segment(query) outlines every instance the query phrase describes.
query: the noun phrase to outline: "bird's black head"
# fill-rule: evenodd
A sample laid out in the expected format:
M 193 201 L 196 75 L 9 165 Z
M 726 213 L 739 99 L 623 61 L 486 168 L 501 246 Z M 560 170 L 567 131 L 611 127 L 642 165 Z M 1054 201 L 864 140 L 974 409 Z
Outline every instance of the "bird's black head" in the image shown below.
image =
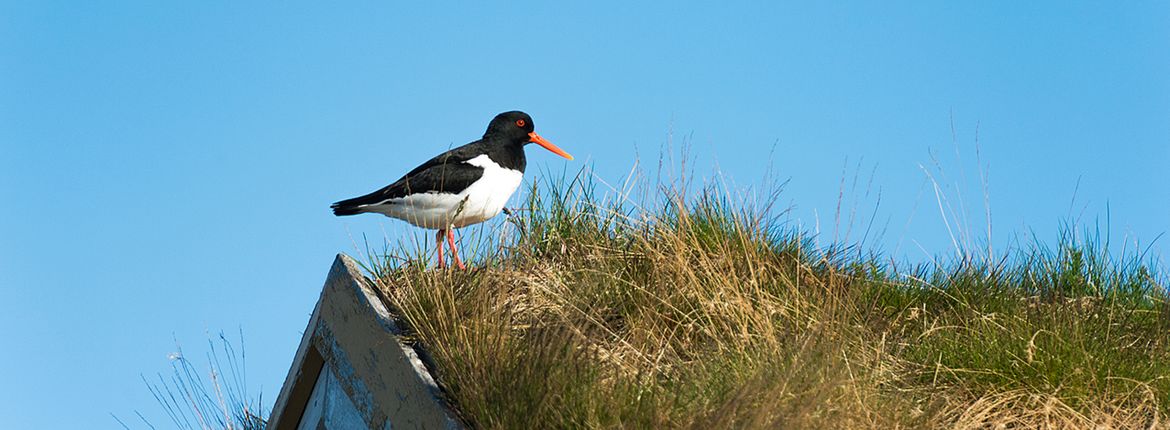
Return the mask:
M 519 111 L 509 111 L 497 115 L 490 123 L 484 135 L 485 139 L 493 138 L 502 139 L 507 142 L 524 144 L 535 143 L 571 161 L 573 157 L 550 142 L 534 132 L 534 125 L 531 117 L 526 113 Z
M 498 114 L 490 123 L 483 137 L 503 137 L 511 141 L 523 142 L 526 143 L 530 141 L 529 136 L 534 130 L 534 125 L 530 116 L 524 112 L 518 111 L 511 111 Z

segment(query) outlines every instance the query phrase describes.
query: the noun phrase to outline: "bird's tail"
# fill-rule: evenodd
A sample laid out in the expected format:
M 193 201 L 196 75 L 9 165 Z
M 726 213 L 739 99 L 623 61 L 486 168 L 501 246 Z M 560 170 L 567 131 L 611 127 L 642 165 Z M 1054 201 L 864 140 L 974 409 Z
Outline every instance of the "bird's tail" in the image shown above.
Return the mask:
M 345 200 L 334 203 L 330 206 L 335 216 L 346 216 L 359 214 L 365 212 L 362 207 L 363 205 L 355 201 L 356 199 L 348 199 L 350 200 Z
M 346 216 L 369 212 L 369 208 L 376 206 L 387 200 L 382 189 L 365 195 L 336 202 L 331 205 L 334 215 L 339 216 Z

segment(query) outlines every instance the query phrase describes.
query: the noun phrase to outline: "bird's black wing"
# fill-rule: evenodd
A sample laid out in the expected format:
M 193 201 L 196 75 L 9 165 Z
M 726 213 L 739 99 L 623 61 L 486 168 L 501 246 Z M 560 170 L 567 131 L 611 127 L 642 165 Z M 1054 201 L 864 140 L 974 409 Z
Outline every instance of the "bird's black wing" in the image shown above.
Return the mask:
M 379 204 L 388 200 L 404 197 L 410 194 L 416 194 L 436 192 L 446 192 L 457 193 L 471 185 L 482 176 L 484 169 L 465 162 L 478 154 L 477 149 L 479 141 L 450 150 L 437 156 L 417 167 L 392 184 L 369 194 L 337 202 L 331 205 L 335 215 L 351 215 L 362 213 L 362 206 Z

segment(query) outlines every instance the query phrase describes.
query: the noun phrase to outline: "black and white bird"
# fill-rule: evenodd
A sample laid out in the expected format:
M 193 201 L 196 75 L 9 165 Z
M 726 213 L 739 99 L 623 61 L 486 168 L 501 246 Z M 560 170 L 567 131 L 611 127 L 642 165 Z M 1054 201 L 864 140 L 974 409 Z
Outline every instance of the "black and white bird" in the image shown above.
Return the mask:
M 412 170 L 392 184 L 366 195 L 337 202 L 330 205 L 336 216 L 354 215 L 362 213 L 378 213 L 403 220 L 419 227 L 438 230 L 436 235 L 438 267 L 444 267 L 443 242 L 445 236 L 455 263 L 460 269 L 466 268 L 459 258 L 454 239 L 454 229 L 483 222 L 499 214 L 508 200 L 521 183 L 526 164 L 524 145 L 535 143 L 569 160 L 573 157 L 536 133 L 530 115 L 519 111 L 509 111 L 497 115 L 490 123 L 482 138 L 438 155 Z

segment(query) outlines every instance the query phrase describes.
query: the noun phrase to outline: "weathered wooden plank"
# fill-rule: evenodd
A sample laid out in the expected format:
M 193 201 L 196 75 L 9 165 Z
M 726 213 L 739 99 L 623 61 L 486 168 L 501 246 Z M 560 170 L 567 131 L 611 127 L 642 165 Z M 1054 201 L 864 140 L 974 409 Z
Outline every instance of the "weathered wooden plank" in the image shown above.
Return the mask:
M 349 257 L 339 253 L 331 269 L 320 298 L 269 421 L 268 429 L 296 429 L 324 368 L 331 373 L 326 380 L 334 380 L 369 428 L 407 428 L 430 429 L 462 427 L 433 379 L 413 348 L 399 340 L 400 330 L 368 281 Z M 325 407 L 321 421 L 325 428 L 341 428 L 330 426 L 330 409 Z

